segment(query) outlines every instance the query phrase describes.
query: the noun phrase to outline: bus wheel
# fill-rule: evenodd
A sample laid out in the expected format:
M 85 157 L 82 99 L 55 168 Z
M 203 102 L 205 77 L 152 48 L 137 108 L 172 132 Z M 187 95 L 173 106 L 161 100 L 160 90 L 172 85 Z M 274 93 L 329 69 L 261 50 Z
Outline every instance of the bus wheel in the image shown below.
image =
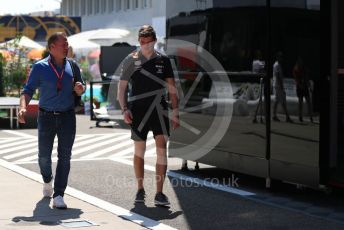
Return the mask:
M 196 162 L 195 169 L 195 170 L 199 170 L 200 169 L 199 166 L 198 162 Z
M 183 160 L 181 170 L 184 171 L 188 171 L 189 170 L 187 164 L 187 160 Z

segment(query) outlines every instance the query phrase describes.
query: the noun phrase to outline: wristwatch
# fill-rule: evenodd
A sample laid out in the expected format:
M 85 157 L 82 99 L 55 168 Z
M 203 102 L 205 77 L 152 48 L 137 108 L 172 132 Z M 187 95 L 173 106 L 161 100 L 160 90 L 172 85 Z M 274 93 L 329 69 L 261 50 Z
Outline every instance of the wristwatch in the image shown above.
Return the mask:
M 125 111 L 129 109 L 125 106 L 122 110 L 122 114 L 124 114 Z

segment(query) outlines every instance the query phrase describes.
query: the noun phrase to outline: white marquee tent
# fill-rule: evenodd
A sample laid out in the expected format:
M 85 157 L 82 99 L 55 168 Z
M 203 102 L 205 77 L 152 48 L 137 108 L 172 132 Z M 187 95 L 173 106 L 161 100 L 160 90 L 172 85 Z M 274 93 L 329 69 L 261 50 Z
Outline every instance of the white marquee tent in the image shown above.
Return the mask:
M 103 29 L 91 30 L 79 33 L 68 37 L 68 42 L 73 48 L 74 53 L 78 56 L 84 55 L 85 57 L 90 52 L 96 49 L 100 49 L 100 46 L 110 46 L 117 42 L 126 42 L 132 45 L 138 45 L 137 37 L 136 33 L 130 31 L 125 29 L 115 28 L 106 28 L 108 29 Z
M 131 45 L 136 45 L 137 43 L 137 37 L 132 35 L 135 33 L 129 32 L 131 31 L 124 29 L 110 28 L 108 29 L 100 29 L 95 31 L 95 33 L 90 36 L 89 40 L 101 45 L 106 46 L 110 46 L 117 42 L 126 42 L 130 44 Z
M 25 36 L 22 36 L 18 41 L 18 38 L 15 38 L 6 42 L 0 43 L 0 47 L 3 48 L 11 49 L 16 48 L 15 45 L 17 44 L 19 48 L 25 48 L 29 49 L 38 48 L 43 48 L 43 46 L 36 42 Z
M 83 32 L 76 34 L 72 35 L 67 38 L 68 40 L 69 45 L 73 48 L 74 53 L 78 56 L 87 56 L 87 54 L 93 50 L 101 48 L 100 47 L 100 45 L 95 43 L 88 40 L 90 35 L 94 33 L 91 31 L 85 31 L 87 32 Z

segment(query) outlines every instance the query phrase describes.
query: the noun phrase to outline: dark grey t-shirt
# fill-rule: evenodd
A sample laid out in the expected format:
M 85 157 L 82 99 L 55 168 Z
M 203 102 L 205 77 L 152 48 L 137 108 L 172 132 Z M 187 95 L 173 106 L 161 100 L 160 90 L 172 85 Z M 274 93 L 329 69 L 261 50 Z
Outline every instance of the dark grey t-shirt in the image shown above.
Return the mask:
M 146 59 L 140 52 L 135 51 L 127 56 L 123 63 L 121 70 L 120 79 L 129 81 L 130 87 L 130 91 L 129 92 L 130 96 L 128 100 L 129 102 L 129 106 L 133 107 L 148 108 L 154 101 L 160 103 L 166 104 L 165 98 L 166 84 L 165 78 L 174 78 L 173 71 L 170 61 L 168 57 L 156 51 L 150 59 Z

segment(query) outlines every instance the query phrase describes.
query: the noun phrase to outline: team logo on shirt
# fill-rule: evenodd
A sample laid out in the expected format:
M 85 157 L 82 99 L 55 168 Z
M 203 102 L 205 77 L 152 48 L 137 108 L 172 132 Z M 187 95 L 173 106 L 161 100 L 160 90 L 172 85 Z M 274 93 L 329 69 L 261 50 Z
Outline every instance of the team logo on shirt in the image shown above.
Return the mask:
M 159 74 L 163 73 L 163 69 L 164 67 L 165 66 L 161 65 L 156 64 L 155 66 L 157 70 L 157 72 L 155 73 Z
M 141 64 L 142 64 L 140 60 L 136 60 L 135 62 L 134 60 L 134 66 L 135 70 L 137 70 L 141 69 Z
M 155 66 L 157 70 L 156 74 L 157 73 L 158 74 L 162 74 L 163 72 L 164 67 L 164 63 L 163 60 L 157 59 L 155 62 Z

